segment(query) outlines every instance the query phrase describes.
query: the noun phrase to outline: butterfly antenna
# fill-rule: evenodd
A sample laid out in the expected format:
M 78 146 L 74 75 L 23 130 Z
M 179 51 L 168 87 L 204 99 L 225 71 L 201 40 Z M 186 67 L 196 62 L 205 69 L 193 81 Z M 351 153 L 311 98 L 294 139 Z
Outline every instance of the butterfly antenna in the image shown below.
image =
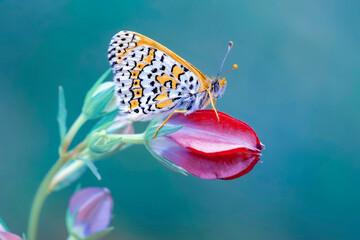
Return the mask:
M 218 80 L 220 76 L 220 73 L 222 69 L 224 64 L 229 52 L 230 52 L 231 49 L 233 45 L 233 43 L 231 40 L 228 45 L 228 48 L 226 53 L 222 62 L 216 78 Z
M 234 64 L 232 68 L 227 70 L 227 71 L 224 72 L 219 75 L 219 77 L 233 70 L 235 70 L 239 67 L 238 66 L 237 64 Z

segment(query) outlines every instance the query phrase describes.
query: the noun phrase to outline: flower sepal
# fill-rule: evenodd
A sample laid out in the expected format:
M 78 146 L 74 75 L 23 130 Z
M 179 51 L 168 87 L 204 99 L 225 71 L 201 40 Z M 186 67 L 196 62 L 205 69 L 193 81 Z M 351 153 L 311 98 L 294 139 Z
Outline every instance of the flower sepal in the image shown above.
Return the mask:
M 154 121 L 150 122 L 144 133 L 144 141 L 145 139 L 144 145 L 154 158 L 155 158 L 162 164 L 166 167 L 174 171 L 182 174 L 187 176 L 189 174 L 186 170 L 179 166 L 173 163 L 164 157 L 161 156 L 153 151 L 152 150 L 149 145 L 149 141 L 154 138 L 155 131 L 157 130 L 159 125 L 159 121 L 157 120 L 152 120 Z M 164 136 L 175 132 L 183 128 L 183 125 L 171 126 L 164 125 L 161 129 L 160 129 L 155 137 L 156 138 Z
M 111 232 L 114 228 L 115 227 L 110 227 L 100 232 L 96 233 L 84 238 L 79 237 L 76 233 L 70 233 L 70 237 L 69 235 L 68 240 L 96 240 L 101 239 Z
M 162 128 L 161 127 L 157 133 L 156 137 L 159 137 L 173 133 L 179 130 L 183 127 L 183 125 L 171 126 L 164 125 Z M 150 123 L 145 131 L 145 135 L 144 136 L 145 140 L 148 140 L 152 139 L 155 133 L 159 126 L 158 121 L 159 120 L 154 120 L 151 122 Z
M 68 208 L 66 216 L 66 225 L 69 235 L 68 240 L 95 240 L 100 239 L 107 235 L 109 233 L 115 228 L 111 226 L 102 231 L 92 234 L 88 236 L 84 237 L 79 236 L 77 233 L 72 230 L 72 226 L 74 226 L 76 218 L 77 212 L 76 210 L 74 214 L 70 214 L 70 210 Z

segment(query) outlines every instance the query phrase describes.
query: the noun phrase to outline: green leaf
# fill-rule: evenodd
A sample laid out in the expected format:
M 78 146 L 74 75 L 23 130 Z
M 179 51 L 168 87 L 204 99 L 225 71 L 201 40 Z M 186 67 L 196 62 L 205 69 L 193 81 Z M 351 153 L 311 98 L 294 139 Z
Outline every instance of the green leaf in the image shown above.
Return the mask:
M 61 145 L 62 145 L 66 134 L 67 129 L 66 128 L 66 123 L 67 113 L 65 101 L 64 91 L 62 87 L 60 85 L 59 88 L 59 97 L 58 102 L 59 100 L 58 107 L 58 114 L 57 118 L 59 126 L 60 137 L 61 141 Z
M 93 162 L 91 160 L 83 158 L 77 158 L 77 160 L 80 160 L 84 162 L 94 175 L 99 181 L 102 179 L 100 174 L 99 173 L 97 168 Z
M 3 220 L 0 218 L 0 223 L 4 229 L 8 232 L 9 230 Z
M 183 127 L 183 125 L 175 126 L 167 126 L 165 125 L 159 130 L 156 136 L 157 137 L 163 136 L 169 134 L 170 134 L 177 131 Z M 154 126 L 149 129 L 146 130 L 145 135 L 145 140 L 147 140 L 152 139 L 154 134 L 158 127 L 159 126 Z
M 23 233 L 22 236 L 22 240 L 27 240 L 25 233 Z

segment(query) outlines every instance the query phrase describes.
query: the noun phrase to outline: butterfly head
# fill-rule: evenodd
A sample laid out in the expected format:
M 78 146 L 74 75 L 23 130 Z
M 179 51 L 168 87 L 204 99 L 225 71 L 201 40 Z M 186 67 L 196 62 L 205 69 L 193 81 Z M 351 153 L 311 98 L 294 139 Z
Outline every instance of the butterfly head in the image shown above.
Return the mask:
M 210 92 L 211 90 L 212 95 L 215 99 L 219 98 L 224 93 L 226 85 L 226 81 L 225 78 L 220 79 L 220 76 L 232 70 L 238 69 L 236 64 L 233 65 L 232 69 L 230 69 L 221 74 L 220 74 L 225 61 L 233 45 L 233 43 L 231 40 L 228 45 L 228 48 L 220 67 L 219 71 L 216 78 L 215 79 L 211 81 L 211 87 Z
M 213 96 L 213 97 L 217 99 L 217 98 L 221 97 L 224 92 L 226 87 L 226 83 L 227 83 L 225 78 L 220 79 L 220 76 L 232 70 L 234 70 L 238 68 L 239 67 L 235 64 L 234 63 L 233 67 L 220 75 L 218 75 L 213 81 L 212 79 L 211 85 L 211 89 L 210 89 Z
M 211 89 L 210 89 L 212 94 L 215 99 L 220 98 L 223 94 L 225 92 L 226 84 L 227 83 L 225 78 L 223 78 L 221 79 L 217 78 L 213 80 L 211 84 Z

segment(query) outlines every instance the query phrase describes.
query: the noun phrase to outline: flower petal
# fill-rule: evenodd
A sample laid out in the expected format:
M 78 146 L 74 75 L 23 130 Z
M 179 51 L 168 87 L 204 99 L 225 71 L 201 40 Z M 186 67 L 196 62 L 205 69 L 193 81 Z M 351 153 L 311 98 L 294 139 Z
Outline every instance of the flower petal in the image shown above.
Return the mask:
M 165 137 L 159 137 L 149 142 L 149 146 L 155 153 L 164 157 L 181 167 L 195 176 L 205 179 L 211 180 L 212 179 L 231 179 L 242 176 L 251 170 L 259 160 L 258 154 L 243 152 L 219 155 L 204 155 L 187 149 Z
M 260 151 L 263 147 L 253 129 L 249 125 L 226 114 L 219 112 L 220 121 L 218 122 L 215 114 L 213 110 L 200 110 L 188 115 L 178 114 L 169 121 L 166 125 L 184 125 L 184 127 L 178 131 L 177 131 L 167 136 L 180 145 L 184 147 L 203 154 L 216 155 L 221 155 L 227 153 L 234 153 L 240 151 L 246 151 L 260 153 Z
M 79 190 L 75 193 L 70 200 L 69 206 L 70 214 L 77 214 L 73 228 L 76 233 L 81 237 L 86 237 L 97 232 L 105 230 L 109 225 L 110 223 L 113 205 L 113 201 L 110 192 L 107 188 L 90 187 Z
M 92 215 L 91 221 L 89 222 L 88 226 L 85 230 L 85 235 L 88 236 L 97 233 L 106 229 L 109 227 L 111 218 L 113 205 L 113 199 L 108 197 L 103 199 L 101 205 L 94 209 Z

